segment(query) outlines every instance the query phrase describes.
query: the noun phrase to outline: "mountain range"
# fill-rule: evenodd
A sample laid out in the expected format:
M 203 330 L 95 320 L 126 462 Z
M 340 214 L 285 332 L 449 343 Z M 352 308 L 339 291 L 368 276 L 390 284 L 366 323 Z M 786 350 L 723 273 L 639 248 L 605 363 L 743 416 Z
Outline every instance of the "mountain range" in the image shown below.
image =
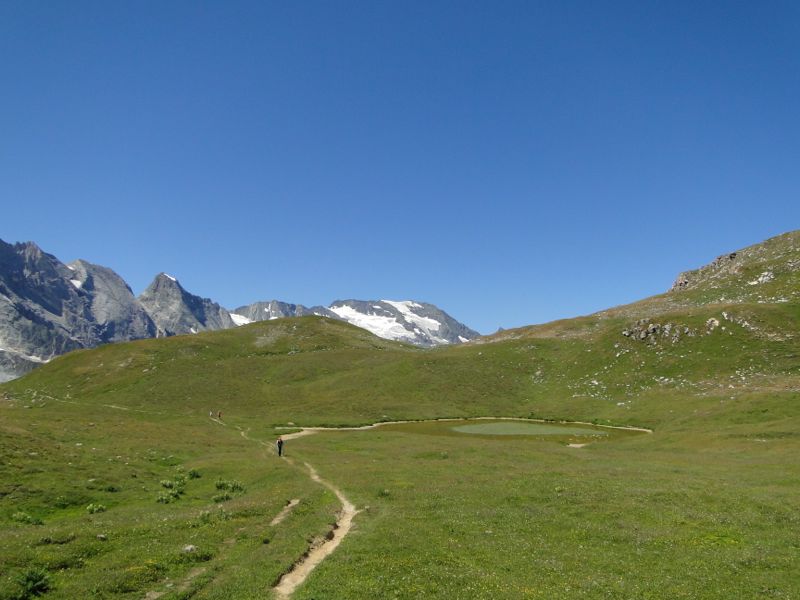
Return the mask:
M 370 301 L 350 300 L 336 301 L 328 307 L 310 307 L 277 301 L 258 302 L 230 311 L 210 299 L 197 296 L 184 289 L 176 278 L 161 272 L 137 299 L 122 277 L 109 268 L 81 260 L 65 264 L 32 242 L 10 244 L 0 240 L 0 382 L 15 378 L 63 353 L 106 343 L 196 333 L 230 328 L 258 321 L 306 315 L 318 315 L 349 322 L 366 329 L 380 337 L 425 347 L 466 342 L 479 336 L 477 332 L 460 323 L 432 304 L 410 301 Z

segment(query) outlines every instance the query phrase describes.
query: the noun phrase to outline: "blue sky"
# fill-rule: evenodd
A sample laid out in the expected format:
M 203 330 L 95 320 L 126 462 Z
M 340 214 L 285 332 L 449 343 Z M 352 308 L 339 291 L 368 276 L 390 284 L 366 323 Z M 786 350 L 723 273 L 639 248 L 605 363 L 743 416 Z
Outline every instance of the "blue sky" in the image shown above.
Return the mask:
M 272 298 L 311 305 L 342 299 L 414 299 L 432 302 L 481 332 L 583 314 L 666 290 L 679 271 L 699 266 L 721 254 L 799 227 L 800 218 L 800 4 L 793 2 L 127 2 L 18 2 L 0 3 L 0 239 L 35 242 L 64 261 L 81 258 L 116 269 L 139 294 L 159 270 L 176 275 L 187 289 L 229 307 Z

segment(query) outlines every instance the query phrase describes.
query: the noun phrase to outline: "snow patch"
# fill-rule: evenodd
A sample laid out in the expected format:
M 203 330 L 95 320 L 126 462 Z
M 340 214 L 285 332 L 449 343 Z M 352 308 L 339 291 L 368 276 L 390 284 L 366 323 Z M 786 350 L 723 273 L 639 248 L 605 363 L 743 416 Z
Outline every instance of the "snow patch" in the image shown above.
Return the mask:
M 242 315 L 234 313 L 229 313 L 234 323 L 238 326 L 249 324 L 253 322 L 252 320 Z
M 342 306 L 334 306 L 329 309 L 344 320 L 352 324 L 367 330 L 381 338 L 402 341 L 410 341 L 415 339 L 414 335 L 403 327 L 395 318 L 391 317 L 375 315 L 368 315 L 361 313 L 349 306 L 344 305 Z
M 177 279 L 173 276 L 169 274 L 165 273 L 163 273 L 165 277 L 166 277 L 172 281 L 177 283 Z
M 441 323 L 433 318 L 421 316 L 412 311 L 412 308 L 424 308 L 420 304 L 410 301 L 397 301 L 383 300 L 383 302 L 392 306 L 400 312 L 404 319 L 423 332 L 436 344 L 449 344 L 448 340 L 443 338 L 438 335 L 441 327 Z
M 0 347 L 0 351 L 15 355 L 26 360 L 42 364 L 48 363 L 53 358 L 46 359 L 39 357 L 31 355 L 27 355 L 19 351 L 4 348 Z
M 469 340 L 466 338 L 462 336 L 458 336 L 459 341 L 463 343 L 467 343 Z
M 71 283 L 72 283 L 75 288 L 80 289 L 82 288 L 83 282 L 79 280 L 75 279 L 71 279 L 70 282 Z

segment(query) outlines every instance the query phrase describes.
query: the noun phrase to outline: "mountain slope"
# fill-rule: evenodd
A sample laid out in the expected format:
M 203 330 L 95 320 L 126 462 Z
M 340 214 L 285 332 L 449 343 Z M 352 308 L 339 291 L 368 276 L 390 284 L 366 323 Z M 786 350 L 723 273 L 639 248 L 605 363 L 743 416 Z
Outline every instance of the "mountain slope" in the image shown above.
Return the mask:
M 762 307 L 786 305 L 786 311 L 800 302 L 800 231 L 792 231 L 742 249 L 722 255 L 703 267 L 681 273 L 667 292 L 629 304 L 607 309 L 588 316 L 507 330 L 482 339 L 487 342 L 530 337 L 590 337 L 608 321 L 617 321 L 620 333 L 669 323 L 672 316 L 702 314 L 721 323 L 732 319 L 758 330 L 760 318 L 747 318 Z M 767 318 L 764 323 L 763 335 L 772 335 L 783 327 Z M 675 336 L 675 326 L 680 325 L 682 332 L 687 325 L 675 317 L 671 319 L 675 322 L 666 334 L 660 329 L 660 335 Z M 677 335 L 695 334 L 706 326 L 704 321 L 701 326 Z M 656 339 L 648 334 L 644 338 Z

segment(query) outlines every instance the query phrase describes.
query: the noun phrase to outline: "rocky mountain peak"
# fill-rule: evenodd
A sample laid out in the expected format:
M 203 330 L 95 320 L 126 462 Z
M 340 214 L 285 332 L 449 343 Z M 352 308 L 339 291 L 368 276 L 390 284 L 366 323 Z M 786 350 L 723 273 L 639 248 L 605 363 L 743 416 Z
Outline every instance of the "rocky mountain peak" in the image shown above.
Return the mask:
M 155 277 L 153 281 L 137 300 L 157 326 L 157 335 L 166 336 L 233 327 L 235 324 L 228 311 L 212 300 L 193 295 L 185 290 L 174 276 L 162 272 Z

